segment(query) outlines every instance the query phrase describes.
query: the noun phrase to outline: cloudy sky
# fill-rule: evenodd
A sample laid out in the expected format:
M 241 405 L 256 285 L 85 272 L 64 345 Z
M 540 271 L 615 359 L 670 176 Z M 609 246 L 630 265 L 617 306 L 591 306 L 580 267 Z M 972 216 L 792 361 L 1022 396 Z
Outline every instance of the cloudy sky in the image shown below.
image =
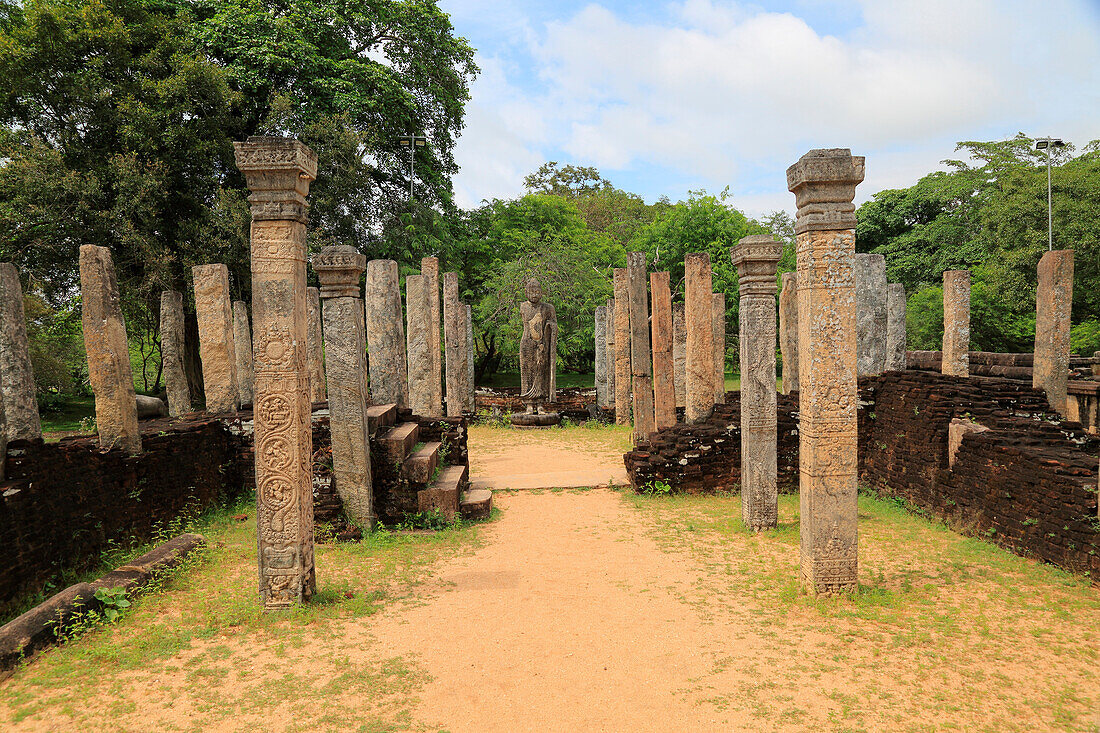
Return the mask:
M 547 160 L 595 166 L 616 185 L 653 201 L 664 194 L 677 201 L 691 188 L 716 192 L 729 185 L 736 206 L 755 216 L 776 208 L 794 209 L 785 185 L 785 168 L 809 148 L 846 147 L 867 158 L 867 178 L 858 191 L 862 200 L 880 189 L 907 186 L 952 155 L 956 141 L 1004 139 L 1018 133 L 1059 136 L 1079 146 L 1100 136 L 1100 0 L 802 0 L 743 3 L 724 0 L 631 1 L 440 0 L 457 30 L 475 46 L 481 70 L 467 108 L 467 126 L 455 152 L 463 170 L 454 182 L 459 204 L 468 208 L 487 198 L 521 195 L 523 177 Z

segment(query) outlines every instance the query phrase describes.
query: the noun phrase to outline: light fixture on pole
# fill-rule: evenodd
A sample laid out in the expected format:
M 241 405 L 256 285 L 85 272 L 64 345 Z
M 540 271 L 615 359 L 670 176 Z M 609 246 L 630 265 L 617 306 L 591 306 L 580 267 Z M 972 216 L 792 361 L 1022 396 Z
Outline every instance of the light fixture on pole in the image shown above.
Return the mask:
M 1036 139 L 1035 146 L 1037 150 L 1047 150 L 1048 196 L 1048 250 L 1053 250 L 1052 221 L 1052 205 L 1051 182 L 1051 148 L 1060 148 L 1065 146 L 1064 140 L 1053 138 L 1049 137 Z
M 400 136 L 398 140 L 401 147 L 409 149 L 410 153 L 410 172 L 409 199 L 411 203 L 413 195 L 415 152 L 416 149 L 426 147 L 427 143 L 426 137 L 413 134 L 409 135 Z

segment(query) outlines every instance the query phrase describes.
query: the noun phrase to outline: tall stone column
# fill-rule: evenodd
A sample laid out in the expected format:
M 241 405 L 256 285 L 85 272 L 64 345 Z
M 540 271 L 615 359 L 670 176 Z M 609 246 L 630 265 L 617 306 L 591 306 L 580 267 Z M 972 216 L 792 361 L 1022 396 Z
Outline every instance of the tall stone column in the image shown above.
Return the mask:
M 907 368 L 906 348 L 907 344 L 906 327 L 906 296 L 903 284 L 898 283 L 888 284 L 887 307 L 886 357 L 883 371 L 901 371 Z
M 740 358 L 741 486 L 742 518 L 746 525 L 757 531 L 778 526 L 777 466 L 777 412 L 775 351 L 776 343 L 776 271 L 783 247 L 766 234 L 742 238 L 731 254 L 739 276 L 739 350 Z
M 33 370 L 30 358 L 22 291 L 17 268 L 12 263 L 0 263 L 0 380 L 6 433 L 8 440 L 39 439 L 42 434 Z M 0 451 L 0 464 L 4 454 Z
M 1033 386 L 1046 392 L 1051 408 L 1066 417 L 1067 388 L 1070 348 L 1071 311 L 1073 287 L 1074 255 L 1072 249 L 1045 252 L 1038 265 L 1038 285 L 1036 299 L 1036 331 L 1033 367 Z
M 614 268 L 613 273 L 614 299 L 616 304 L 614 311 L 615 353 L 616 419 L 616 424 L 625 425 L 631 424 L 632 399 L 631 344 L 629 277 L 627 268 Z
M 237 166 L 245 176 L 250 191 L 252 298 L 255 366 L 254 425 L 258 538 L 259 590 L 265 610 L 286 609 L 313 596 L 316 589 L 313 542 L 312 433 L 307 354 L 306 257 L 307 196 L 310 182 L 316 177 L 317 155 L 294 138 L 252 137 L 243 143 L 234 143 Z
M 435 257 L 424 257 L 421 264 L 421 273 L 425 278 L 425 285 L 430 308 L 429 325 L 430 330 L 429 349 L 432 366 L 431 398 L 428 411 L 423 415 L 431 417 L 440 417 L 444 416 L 443 403 L 443 378 L 442 361 L 439 259 Z
M 475 351 L 473 335 L 472 306 L 465 304 L 467 369 L 467 393 L 466 411 L 470 413 L 476 413 L 475 366 Z M 554 395 L 556 386 L 556 367 L 551 371 L 551 399 Z
M 616 340 L 615 317 L 615 301 L 613 297 L 606 301 L 606 312 L 605 327 L 606 337 L 606 358 L 607 400 L 606 407 L 614 412 L 616 405 Z
M 236 301 L 232 303 L 237 381 L 241 405 L 252 405 L 254 400 L 255 378 L 253 356 L 253 348 L 249 315 L 247 303 L 241 301 Z
M 797 274 L 793 272 L 781 274 L 782 288 L 779 294 L 779 337 L 782 360 L 782 390 L 785 395 L 799 390 L 798 318 Z
M 79 255 L 81 287 L 83 336 L 88 359 L 89 379 L 95 398 L 96 422 L 101 446 L 105 448 L 119 447 L 132 454 L 141 452 L 141 440 L 137 414 L 136 398 L 124 319 L 121 310 L 116 274 L 109 248 L 82 244 Z
M 366 333 L 369 357 L 370 390 L 373 401 L 379 404 L 396 403 L 400 408 L 408 405 L 407 362 L 406 347 L 399 281 L 398 264 L 392 260 L 371 260 L 367 266 L 365 298 Z
M 320 282 L 319 296 L 322 302 L 323 331 L 327 378 L 334 483 L 348 516 L 363 528 L 371 528 L 374 521 L 372 482 L 367 409 L 364 308 L 360 298 L 359 281 L 366 265 L 366 257 L 349 246 L 330 246 L 313 256 L 312 263 Z M 422 352 L 427 350 L 426 335 L 428 320 L 422 311 L 419 325 Z M 427 310 L 426 293 L 419 292 L 422 310 Z M 426 382 L 430 377 L 430 364 L 424 369 Z M 426 352 L 420 361 L 428 359 Z
M 236 361 L 229 287 L 228 270 L 224 264 L 197 265 L 192 268 L 193 275 L 204 389 L 206 400 L 206 411 L 214 413 L 234 411 L 240 407 L 236 372 Z
M 307 292 L 307 361 L 310 380 L 310 397 L 312 402 L 326 402 L 327 394 L 322 335 L 320 295 L 318 288 L 308 287 Z
M 676 407 L 681 408 L 685 406 L 686 390 L 686 342 L 687 334 L 685 320 L 685 310 L 684 303 L 679 302 L 672 304 L 673 320 L 673 361 Z
M 594 346 L 595 350 L 594 371 L 594 377 L 596 393 L 596 402 L 598 407 L 605 408 L 607 404 L 607 345 L 606 320 L 607 310 L 606 306 L 600 306 L 595 309 L 594 320 Z
M 884 257 L 880 254 L 860 253 L 855 255 L 854 266 L 857 312 L 857 376 L 881 374 L 885 367 L 887 328 L 887 283 Z
M 462 415 L 467 406 L 469 389 L 468 380 L 468 369 L 466 315 L 466 310 L 459 298 L 458 272 L 450 272 L 443 275 L 443 310 L 445 353 L 445 367 L 447 384 L 446 399 L 447 416 L 457 417 Z
M 726 313 L 725 308 L 725 293 L 712 293 L 712 300 L 713 307 L 712 316 L 714 347 L 714 366 L 715 370 L 714 385 L 715 392 L 714 397 L 715 404 L 724 404 L 725 400 Z
M 941 372 L 946 375 L 969 377 L 970 303 L 970 270 L 953 270 L 943 272 L 944 314 L 944 327 Z
M 628 280 L 630 311 L 632 398 L 635 442 L 646 441 L 655 430 L 653 383 L 647 289 L 647 272 L 645 254 L 641 252 L 629 252 L 628 257 Z
M 695 424 L 706 420 L 713 411 L 716 388 L 714 382 L 715 371 L 712 278 L 711 263 L 708 253 L 690 253 L 685 256 L 685 318 L 686 328 L 685 421 L 689 424 Z
M 788 187 L 795 195 L 798 209 L 796 219 L 799 338 L 800 444 L 800 573 L 804 586 L 816 594 L 851 591 L 857 588 L 858 539 L 857 528 L 857 358 L 856 309 L 853 267 L 855 236 L 854 188 L 864 179 L 864 157 L 853 157 L 847 149 L 812 150 L 787 170 Z
M 406 276 L 406 324 L 409 394 L 409 407 L 416 415 L 429 416 L 432 408 L 434 368 L 431 352 L 432 340 L 430 295 L 428 289 L 428 279 L 424 274 Z
M 651 322 L 654 410 L 656 431 L 676 424 L 676 398 L 673 349 L 674 344 L 673 321 L 669 272 L 652 272 L 650 279 L 652 310 Z
M 185 350 L 185 327 L 183 303 L 183 294 L 175 291 L 164 291 L 161 295 L 161 318 L 160 327 L 162 362 L 162 370 L 164 375 L 170 416 L 175 417 L 193 411 L 190 389 L 183 362 Z

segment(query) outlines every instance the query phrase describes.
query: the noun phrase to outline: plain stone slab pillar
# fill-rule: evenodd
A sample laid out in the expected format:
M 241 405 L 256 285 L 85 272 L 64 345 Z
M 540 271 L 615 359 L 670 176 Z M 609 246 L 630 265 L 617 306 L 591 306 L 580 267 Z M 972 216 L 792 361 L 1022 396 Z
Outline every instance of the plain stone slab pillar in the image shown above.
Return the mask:
M 615 301 L 613 297 L 606 301 L 606 317 L 605 321 L 606 345 L 606 371 L 607 387 L 606 408 L 614 411 L 616 403 L 616 340 L 615 317 Z
M 1045 252 L 1038 265 L 1038 283 L 1036 299 L 1036 331 L 1033 367 L 1033 386 L 1046 392 L 1050 406 L 1064 417 L 1066 412 L 1070 342 L 1071 310 L 1073 287 L 1074 257 L 1072 249 Z
M 322 335 L 320 296 L 318 288 L 308 287 L 307 292 L 307 338 L 308 368 L 310 379 L 310 397 L 313 402 L 326 402 L 327 394 Z
M 367 405 L 364 308 L 360 299 L 359 281 L 366 265 L 366 257 L 349 246 L 329 246 L 313 257 L 313 267 L 319 276 L 324 325 L 323 331 L 327 378 L 334 483 L 348 516 L 360 526 L 369 529 L 373 526 L 374 516 Z M 426 351 L 427 318 L 422 316 L 420 326 L 421 351 Z M 425 311 L 427 298 L 422 286 L 418 295 Z M 430 364 L 423 370 L 426 383 L 430 376 Z
M 650 283 L 652 306 L 651 330 L 652 342 L 653 382 L 655 429 L 659 430 L 676 424 L 676 399 L 673 350 L 674 344 L 673 321 L 670 285 L 670 276 L 668 272 L 655 272 L 650 275 Z
M 236 358 L 228 275 L 228 268 L 223 264 L 198 265 L 192 268 L 204 388 L 206 399 L 206 411 L 214 413 L 234 411 L 240 407 L 236 372 Z
M 779 294 L 779 341 L 782 359 L 782 392 L 787 395 L 799 390 L 798 318 L 797 274 L 793 272 L 782 273 L 781 280 L 782 288 Z
M 373 401 L 378 404 L 396 403 L 401 408 L 408 404 L 408 389 L 406 368 L 407 358 L 399 279 L 398 264 L 392 260 L 371 260 L 367 266 L 365 297 L 366 332 L 369 357 L 370 391 Z
M 964 377 L 969 377 L 970 305 L 971 279 L 969 270 L 952 270 L 943 272 L 944 318 L 944 330 L 942 346 L 942 361 L 941 370 L 943 374 Z
M 316 591 L 313 537 L 312 448 L 311 406 L 307 360 L 306 237 L 308 184 L 316 177 L 317 155 L 295 139 L 275 137 L 251 137 L 245 143 L 234 143 L 237 166 L 245 176 L 251 205 L 251 260 L 255 382 L 254 427 L 260 597 L 265 610 L 286 609 L 311 597 Z
M 776 341 L 776 270 L 783 246 L 767 235 L 743 237 L 732 251 L 732 261 L 739 272 L 739 319 L 741 457 L 741 485 L 742 519 L 747 526 L 756 531 L 776 527 L 778 522 L 777 452 Z
M 613 273 L 613 289 L 616 306 L 614 310 L 615 352 L 616 424 L 623 425 L 631 424 L 632 394 L 630 305 L 629 282 L 629 274 L 627 268 L 614 268 Z
M 677 302 L 672 305 L 673 317 L 673 361 L 676 407 L 681 408 L 685 407 L 686 385 L 686 337 L 685 310 L 683 302 Z
M 175 417 L 192 411 L 190 389 L 183 362 L 185 350 L 185 329 L 183 301 L 183 294 L 175 291 L 164 291 L 161 295 L 161 323 L 160 328 L 162 363 L 162 370 L 164 374 L 170 416 Z
M 606 324 L 607 306 L 600 306 L 595 309 L 594 320 L 594 347 L 595 351 L 594 370 L 594 376 L 597 406 L 602 409 L 607 407 L 607 341 Z
M 715 369 L 712 280 L 711 261 L 708 253 L 690 253 L 685 256 L 685 314 L 686 336 L 685 405 L 685 420 L 689 425 L 707 420 L 713 409 L 716 389 L 714 383 Z
M 82 244 L 79 255 L 81 287 L 83 337 L 89 365 L 89 380 L 95 396 L 96 422 L 101 446 L 105 448 L 119 447 L 132 454 L 141 452 L 141 440 L 138 422 L 136 398 L 124 319 L 121 310 L 116 274 L 109 248 Z
M 428 416 L 432 408 L 434 368 L 431 352 L 432 341 L 431 310 L 428 279 L 424 274 L 406 276 L 406 327 L 408 370 L 409 407 L 415 415 Z
M 725 404 L 725 359 L 726 353 L 725 346 L 726 326 L 725 293 L 712 293 L 713 308 L 712 312 L 714 335 L 714 365 L 715 369 L 714 386 L 715 391 L 714 400 L 715 404 Z
M 476 413 L 475 365 L 475 351 L 473 333 L 472 308 L 469 304 L 465 305 L 467 364 L 467 394 L 466 411 L 470 413 Z M 556 366 L 551 372 L 551 399 L 556 394 Z
M 421 273 L 425 278 L 425 285 L 430 308 L 429 324 L 430 328 L 429 349 L 432 362 L 432 387 L 429 411 L 423 414 L 430 417 L 442 417 L 444 413 L 443 408 L 443 385 L 441 327 L 439 259 L 435 257 L 424 257 L 421 264 Z
M 253 357 L 253 348 L 248 307 L 244 301 L 234 301 L 233 306 L 233 318 L 237 381 L 241 405 L 252 405 L 254 400 L 254 385 L 255 379 Z
M 884 256 L 878 254 L 860 253 L 855 255 L 854 265 L 857 311 L 857 376 L 876 375 L 881 374 L 885 367 L 887 330 L 887 282 Z
M 647 271 L 645 253 L 631 251 L 628 255 L 628 268 L 630 314 L 632 397 L 635 442 L 646 441 L 655 430 L 652 359 L 647 287 Z
M 884 371 L 901 371 L 907 368 L 906 350 L 907 346 L 906 325 L 906 296 L 903 284 L 898 283 L 888 284 L 887 309 L 886 355 Z
M 447 386 L 446 395 L 446 408 L 448 417 L 460 417 L 467 407 L 469 391 L 467 346 L 466 309 L 459 299 L 458 273 L 450 272 L 443 275 L 443 316 L 445 351 L 445 366 Z
M 30 358 L 22 291 L 17 268 L 12 263 L 0 263 L 0 378 L 5 426 L 4 430 L 8 440 L 31 439 L 41 438 L 42 433 L 33 370 Z M 0 464 L 4 454 L 0 451 Z
M 856 305 L 853 271 L 856 217 L 853 202 L 856 186 L 864 179 L 864 157 L 853 157 L 847 149 L 812 150 L 787 170 L 788 189 L 795 194 L 797 207 L 796 226 L 799 336 L 800 448 L 800 574 L 803 585 L 817 595 L 857 589 L 858 545 L 857 522 L 857 350 Z

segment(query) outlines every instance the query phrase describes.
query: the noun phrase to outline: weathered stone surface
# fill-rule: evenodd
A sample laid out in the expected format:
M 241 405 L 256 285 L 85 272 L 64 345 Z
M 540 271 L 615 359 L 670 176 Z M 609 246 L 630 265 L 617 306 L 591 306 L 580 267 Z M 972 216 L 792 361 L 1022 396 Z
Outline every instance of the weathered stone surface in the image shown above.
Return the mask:
M 253 348 L 249 315 L 247 303 L 236 300 L 233 304 L 233 318 L 237 381 L 241 405 L 252 405 L 254 398 L 254 387 L 255 379 L 253 359 Z
M 370 528 L 375 520 L 369 439 L 370 435 L 366 381 L 364 308 L 359 296 L 359 280 L 366 265 L 366 257 L 349 246 L 329 246 L 314 255 L 312 263 L 321 284 L 319 295 L 322 301 L 323 331 L 327 378 L 334 485 L 349 517 L 362 527 Z M 426 350 L 427 313 L 420 319 L 422 350 Z M 421 283 L 419 300 L 423 312 L 427 309 L 422 276 L 415 276 Z
M 887 282 L 884 256 L 879 254 L 857 253 L 853 263 L 856 292 L 857 314 L 857 377 L 881 374 L 885 367 L 887 328 Z
M 467 367 L 468 375 L 467 383 L 468 389 L 465 411 L 472 414 L 476 412 L 475 365 L 475 349 L 473 333 L 472 306 L 465 304 L 466 318 Z M 552 376 L 551 393 L 555 393 L 556 379 Z
M 970 270 L 953 270 L 943 272 L 944 320 L 941 371 L 946 375 L 969 377 L 970 305 Z
M 948 458 L 949 468 L 954 468 L 957 458 L 958 452 L 966 435 L 973 433 L 980 433 L 988 431 L 989 428 L 973 421 L 969 419 L 961 418 L 953 418 L 949 424 L 948 429 Z
M 716 388 L 714 383 L 715 370 L 712 280 L 710 256 L 706 253 L 690 253 L 685 256 L 685 318 L 686 330 L 685 421 L 689 424 L 701 423 L 709 416 L 713 408 Z
M 469 389 L 468 381 L 469 377 L 466 332 L 466 309 L 459 297 L 458 274 L 453 271 L 443 275 L 443 318 L 446 361 L 445 366 L 447 384 L 446 399 L 446 408 L 448 417 L 457 417 L 462 415 L 467 406 Z
M 431 352 L 431 307 L 428 289 L 428 280 L 424 274 L 406 276 L 407 355 L 408 361 L 409 407 L 417 415 L 429 415 L 432 408 L 434 368 Z
M 421 263 L 421 274 L 426 278 L 426 288 L 430 309 L 430 335 L 428 340 L 430 355 L 432 362 L 432 386 L 430 408 L 428 412 L 423 414 L 430 417 L 442 417 L 444 413 L 443 406 L 443 383 L 441 333 L 440 279 L 439 261 L 438 257 L 424 257 Z
M 372 400 L 377 403 L 394 403 L 401 407 L 408 405 L 408 391 L 406 367 L 406 347 L 399 281 L 398 264 L 392 260 L 371 260 L 367 266 L 365 297 L 366 332 L 369 357 L 370 389 Z
M 12 263 L 0 263 L 0 379 L 5 421 L 5 431 L 9 440 L 40 438 L 42 433 L 33 370 L 29 354 L 23 298 L 18 271 Z
M 238 409 L 239 401 L 236 371 L 236 358 L 228 275 L 228 268 L 223 264 L 198 265 L 192 268 L 200 346 L 200 352 L 207 412 L 226 412 Z
M 674 383 L 677 407 L 681 408 L 685 407 L 686 391 L 686 342 L 687 334 L 685 320 L 685 308 L 682 302 L 672 304 L 674 337 L 673 344 L 673 355 Z
M 627 268 L 614 268 L 613 273 L 613 288 L 615 304 L 614 313 L 615 351 L 615 386 L 616 390 L 615 407 L 616 424 L 626 425 L 631 423 L 632 400 L 631 395 L 632 384 L 631 359 L 629 276 Z
M 1038 265 L 1038 284 L 1036 296 L 1036 329 L 1033 369 L 1033 386 L 1044 390 L 1053 409 L 1065 417 L 1067 413 L 1067 394 L 1070 341 L 1071 311 L 1073 287 L 1074 256 L 1072 249 L 1045 252 Z
M 161 297 L 161 322 L 160 327 L 162 364 L 169 407 L 169 415 L 175 417 L 192 411 L 192 406 L 189 385 L 183 363 L 185 330 L 183 300 L 183 294 L 175 291 L 163 291 Z
M 793 272 L 781 274 L 782 288 L 779 294 L 779 340 L 782 359 L 782 393 L 789 394 L 799 390 L 798 320 L 797 274 Z
M 857 356 L 856 309 L 853 264 L 855 244 L 855 188 L 864 176 L 864 157 L 853 157 L 847 149 L 812 150 L 787 170 L 788 187 L 795 195 L 798 209 L 796 218 L 799 351 L 800 515 L 800 573 L 803 585 L 817 595 L 857 589 Z
M 310 382 L 310 397 L 313 402 L 323 402 L 327 400 L 327 394 L 322 335 L 320 296 L 319 289 L 310 287 L 307 290 L 307 360 Z
M 606 408 L 608 404 L 607 395 L 607 335 L 606 328 L 607 306 L 600 306 L 595 309 L 594 320 L 594 346 L 595 350 L 594 371 L 594 377 L 596 392 L 596 403 L 601 408 Z
M 521 304 L 522 333 L 520 343 L 520 356 L 521 396 L 526 407 L 526 414 L 544 414 L 544 403 L 553 401 L 556 363 L 557 329 L 556 309 L 549 303 L 543 301 L 543 290 L 538 281 L 532 277 L 526 284 L 526 301 Z
M 739 346 L 741 383 L 740 390 L 742 519 L 753 531 L 776 527 L 778 519 L 777 464 L 777 405 L 775 353 L 776 343 L 776 268 L 782 252 L 782 245 L 766 234 L 743 237 L 730 255 L 739 277 Z
M 714 380 L 714 404 L 723 404 L 725 400 L 726 315 L 725 310 L 725 293 L 712 293 L 712 318 L 714 353 L 713 357 L 715 373 Z
M 139 394 L 135 396 L 137 413 L 139 420 L 153 418 L 168 416 L 168 409 L 164 402 L 158 398 Z
M 89 364 L 89 380 L 95 396 L 96 421 L 100 443 L 105 448 L 119 447 L 134 455 L 142 450 L 132 373 L 124 319 L 121 310 L 116 275 L 109 248 L 82 244 L 79 257 L 81 286 L 83 336 Z
M 606 368 L 607 390 L 606 407 L 614 412 L 616 403 L 616 341 L 615 318 L 615 301 L 612 297 L 606 301 Z
M 888 284 L 887 310 L 886 357 L 883 371 L 898 371 L 907 369 L 906 349 L 907 345 L 906 328 L 906 296 L 903 284 L 898 283 Z
M 676 424 L 676 398 L 673 349 L 674 345 L 673 320 L 670 285 L 670 276 L 668 272 L 655 272 L 650 275 L 651 306 L 652 310 L 651 324 L 655 431 Z
M 630 309 L 631 359 L 632 384 L 633 432 L 635 443 L 648 440 L 650 434 L 655 431 L 654 402 L 652 375 L 652 358 L 647 290 L 647 271 L 645 253 L 631 251 L 628 255 L 628 284 Z
M 311 409 L 307 360 L 306 252 L 307 194 L 318 167 L 315 153 L 295 139 L 254 136 L 243 143 L 234 143 L 237 165 L 244 175 L 251 194 L 251 256 L 255 383 L 254 428 L 260 598 L 266 610 L 286 609 L 312 596 L 316 589 L 313 541 L 312 446 Z

